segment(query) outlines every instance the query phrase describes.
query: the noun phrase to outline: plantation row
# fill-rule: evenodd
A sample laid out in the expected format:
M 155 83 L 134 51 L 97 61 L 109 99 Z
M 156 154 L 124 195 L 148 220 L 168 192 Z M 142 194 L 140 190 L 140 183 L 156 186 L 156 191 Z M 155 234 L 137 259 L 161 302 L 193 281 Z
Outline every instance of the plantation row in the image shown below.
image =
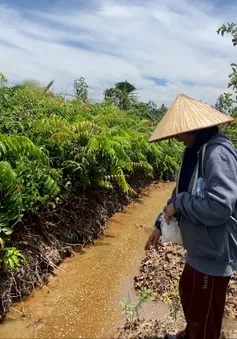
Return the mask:
M 139 173 L 159 179 L 173 179 L 178 167 L 182 148 L 175 142 L 162 142 L 158 144 L 148 144 L 148 139 L 154 127 L 155 122 L 147 118 L 147 109 L 139 110 L 137 104 L 125 111 L 116 108 L 110 100 L 100 104 L 84 103 L 78 99 L 66 100 L 61 96 L 54 95 L 48 88 L 36 86 L 26 82 L 20 85 L 9 87 L 4 82 L 0 88 L 0 190 L 0 235 L 2 246 L 17 224 L 21 219 L 46 209 L 52 209 L 71 196 L 76 195 L 89 187 L 98 187 L 110 190 L 118 186 L 127 193 L 131 189 L 128 183 L 130 176 L 135 176 Z M 6 247 L 4 259 L 6 265 L 13 266 L 18 263 L 17 255 L 12 257 Z

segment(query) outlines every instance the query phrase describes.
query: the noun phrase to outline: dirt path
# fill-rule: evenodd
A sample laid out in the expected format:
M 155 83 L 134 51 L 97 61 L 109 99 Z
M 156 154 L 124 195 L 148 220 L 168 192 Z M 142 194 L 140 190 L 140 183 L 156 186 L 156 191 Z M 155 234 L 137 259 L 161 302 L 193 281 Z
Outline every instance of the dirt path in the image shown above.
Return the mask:
M 149 188 L 143 198 L 129 206 L 124 212 L 116 214 L 109 222 L 107 236 L 97 241 L 93 247 L 87 248 L 81 253 L 76 253 L 74 257 L 66 259 L 56 272 L 57 276 L 51 279 L 48 285 L 34 293 L 32 297 L 25 301 L 23 307 L 19 304 L 8 314 L 8 318 L 0 327 L 0 338 L 109 338 L 121 323 L 121 307 L 120 302 L 129 295 L 134 299 L 133 278 L 138 272 L 139 265 L 144 255 L 143 247 L 152 228 L 157 214 L 163 207 L 170 195 L 173 184 L 166 184 L 161 186 L 155 184 Z M 167 308 L 162 305 L 148 304 L 143 312 L 147 319 L 154 317 L 161 317 L 167 312 Z M 20 312 L 24 311 L 24 317 Z

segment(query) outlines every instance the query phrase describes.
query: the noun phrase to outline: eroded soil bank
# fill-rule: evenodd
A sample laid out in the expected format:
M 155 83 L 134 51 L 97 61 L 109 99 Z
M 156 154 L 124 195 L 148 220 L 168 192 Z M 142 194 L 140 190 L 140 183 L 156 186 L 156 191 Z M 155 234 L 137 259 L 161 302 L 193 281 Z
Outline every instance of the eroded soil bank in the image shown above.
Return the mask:
M 111 216 L 115 213 L 122 210 L 129 203 L 138 196 L 141 189 L 148 186 L 151 182 L 151 178 L 144 176 L 144 173 L 138 172 L 129 178 L 129 183 L 134 190 L 128 194 L 124 193 L 120 188 L 115 186 L 113 190 L 100 189 L 96 188 L 80 192 L 79 196 L 73 196 L 53 210 L 42 211 L 35 215 L 30 216 L 17 225 L 15 231 L 11 237 L 11 242 L 7 243 L 9 247 L 16 247 L 21 250 L 27 260 L 27 264 L 21 259 L 21 267 L 13 270 L 9 269 L 0 269 L 0 319 L 3 319 L 9 308 L 12 303 L 21 300 L 31 292 L 36 286 L 43 285 L 47 280 L 50 274 L 62 261 L 66 256 L 70 256 L 73 252 L 75 248 L 83 248 L 86 244 L 90 243 L 101 235 L 106 233 L 106 223 Z
M 121 309 L 120 302 L 130 294 L 133 300 L 135 296 L 133 281 L 134 276 L 138 274 L 138 269 L 141 261 L 144 256 L 144 245 L 153 226 L 155 218 L 166 202 L 170 195 L 173 184 L 153 185 L 148 188 L 143 196 L 129 206 L 125 211 L 115 214 L 109 222 L 106 236 L 102 239 L 96 241 L 93 247 L 84 249 L 76 254 L 71 258 L 67 258 L 56 271 L 56 277 L 51 277 L 48 285 L 37 291 L 24 302 L 23 306 L 19 303 L 10 309 L 7 318 L 0 326 L 0 338 L 103 338 L 109 338 L 115 333 L 118 326 L 122 324 Z M 163 317 L 168 310 L 165 306 L 151 303 L 146 305 L 141 315 L 147 319 Z

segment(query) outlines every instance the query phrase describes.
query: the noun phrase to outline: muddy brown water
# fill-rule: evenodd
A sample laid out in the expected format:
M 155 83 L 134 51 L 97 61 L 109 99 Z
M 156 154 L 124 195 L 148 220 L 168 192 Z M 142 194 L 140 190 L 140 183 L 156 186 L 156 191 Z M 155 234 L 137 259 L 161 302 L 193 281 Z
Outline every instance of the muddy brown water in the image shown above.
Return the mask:
M 169 197 L 173 186 L 172 182 L 162 185 L 153 185 L 147 189 L 143 197 L 126 208 L 123 212 L 115 214 L 108 224 L 107 234 L 104 238 L 97 240 L 94 246 L 86 248 L 81 253 L 77 253 L 71 258 L 67 258 L 56 271 L 56 277 L 51 277 L 49 283 L 41 289 L 37 290 L 22 304 L 18 303 L 10 311 L 6 320 L 0 327 L 0 338 L 108 338 L 112 336 L 123 322 L 121 302 L 130 295 L 131 299 L 135 300 L 135 293 L 133 287 L 133 278 L 138 272 L 139 265 L 144 255 L 144 245 L 153 227 L 155 218 L 163 207 Z M 165 305 L 147 303 L 143 308 L 141 315 L 148 319 L 163 317 L 168 311 Z

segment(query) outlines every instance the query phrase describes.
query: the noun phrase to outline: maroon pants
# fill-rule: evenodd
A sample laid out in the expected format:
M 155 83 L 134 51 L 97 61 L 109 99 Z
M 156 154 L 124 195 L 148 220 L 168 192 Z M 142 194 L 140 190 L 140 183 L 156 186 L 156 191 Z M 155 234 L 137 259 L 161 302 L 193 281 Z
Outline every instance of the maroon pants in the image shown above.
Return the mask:
M 220 335 L 224 311 L 227 288 L 230 278 L 231 277 L 217 277 L 203 274 L 186 264 L 180 280 L 179 289 L 180 296 L 183 309 L 187 324 L 186 329 L 180 334 L 180 338 L 191 339 L 219 339 Z

